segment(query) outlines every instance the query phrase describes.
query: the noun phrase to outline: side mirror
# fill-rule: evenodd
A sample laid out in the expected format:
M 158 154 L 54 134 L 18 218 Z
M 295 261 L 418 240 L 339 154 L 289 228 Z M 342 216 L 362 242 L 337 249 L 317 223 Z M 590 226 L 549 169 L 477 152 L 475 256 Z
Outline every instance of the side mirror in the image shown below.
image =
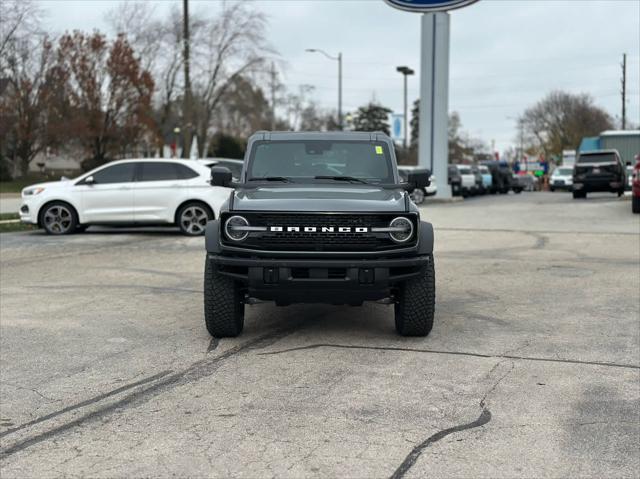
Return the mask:
M 410 172 L 407 177 L 407 183 L 411 189 L 409 190 L 425 188 L 430 185 L 430 180 L 431 172 L 427 169 L 417 171 L 413 172 Z
M 84 179 L 84 184 L 88 185 L 92 185 L 96 183 L 94 178 L 93 176 L 89 176 Z
M 231 187 L 233 180 L 231 171 L 228 168 L 220 166 L 214 166 L 211 169 L 210 185 L 214 186 L 227 187 Z

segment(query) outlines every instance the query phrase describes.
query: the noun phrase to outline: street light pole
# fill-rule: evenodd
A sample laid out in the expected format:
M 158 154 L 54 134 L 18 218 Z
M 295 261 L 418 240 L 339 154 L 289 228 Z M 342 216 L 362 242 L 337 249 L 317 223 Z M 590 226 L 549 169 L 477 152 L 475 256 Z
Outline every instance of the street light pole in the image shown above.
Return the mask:
M 343 129 L 342 108 L 342 54 L 343 53 L 339 52 L 337 57 L 330 55 L 323 50 L 319 49 L 305 49 L 306 52 L 316 53 L 320 53 L 329 59 L 333 60 L 338 62 L 338 126 L 341 131 Z
M 338 55 L 338 126 L 340 130 L 343 130 L 342 107 L 342 54 L 341 51 Z
M 400 66 L 395 69 L 400 73 L 403 74 L 404 80 L 404 130 L 403 147 L 405 151 L 407 149 L 408 127 L 408 110 L 407 87 L 407 77 L 416 73 L 412 69 L 406 66 Z

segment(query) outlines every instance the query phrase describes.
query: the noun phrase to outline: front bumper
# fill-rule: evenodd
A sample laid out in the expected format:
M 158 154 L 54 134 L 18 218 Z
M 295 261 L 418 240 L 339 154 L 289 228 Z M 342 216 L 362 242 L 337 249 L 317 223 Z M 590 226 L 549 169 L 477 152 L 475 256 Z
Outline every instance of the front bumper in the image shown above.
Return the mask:
M 366 300 L 376 300 L 389 297 L 397 284 L 421 274 L 432 259 L 431 255 L 383 259 L 283 259 L 249 258 L 219 255 L 209 253 L 208 258 L 215 266 L 218 273 L 233 278 L 247 288 L 249 296 L 265 300 L 273 300 L 280 304 L 288 304 L 296 302 L 315 302 L 333 304 L 359 304 Z
M 597 192 L 616 192 L 624 188 L 623 182 L 616 180 L 611 180 L 601 179 L 603 180 L 579 181 L 573 181 L 572 191 Z
M 22 223 L 31 224 L 38 224 L 36 202 L 32 200 L 23 198 L 22 202 L 18 211 Z
M 566 190 L 572 190 L 573 186 L 572 181 L 564 180 L 552 180 L 550 186 L 555 189 Z

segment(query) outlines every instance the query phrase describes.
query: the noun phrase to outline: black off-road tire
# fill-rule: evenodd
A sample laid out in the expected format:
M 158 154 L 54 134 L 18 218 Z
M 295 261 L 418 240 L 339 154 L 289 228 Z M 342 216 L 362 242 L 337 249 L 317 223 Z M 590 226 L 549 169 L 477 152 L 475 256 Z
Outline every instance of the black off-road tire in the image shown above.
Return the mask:
M 435 268 L 432 254 L 429 258 L 429 264 L 425 266 L 423 273 L 421 276 L 407 280 L 399 289 L 395 306 L 395 324 L 397 333 L 403 336 L 427 336 L 431 331 L 434 323 L 435 305 Z
M 242 332 L 244 324 L 244 304 L 242 291 L 234 280 L 218 273 L 210 260 L 206 258 L 204 278 L 204 311 L 206 327 L 210 335 L 217 338 L 236 337 Z
M 640 212 L 640 197 L 636 196 L 633 196 L 632 199 L 632 212 L 636 214 L 639 214 Z

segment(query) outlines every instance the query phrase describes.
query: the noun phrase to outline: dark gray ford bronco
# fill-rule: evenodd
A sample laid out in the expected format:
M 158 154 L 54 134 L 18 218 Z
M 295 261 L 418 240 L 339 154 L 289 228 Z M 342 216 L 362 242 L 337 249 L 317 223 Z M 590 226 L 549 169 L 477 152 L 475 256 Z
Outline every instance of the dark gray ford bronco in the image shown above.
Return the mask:
M 236 337 L 243 329 L 245 304 L 257 300 L 275 301 L 276 305 L 287 305 L 298 302 L 359 305 L 366 301 L 379 301 L 395 304 L 395 327 L 399 334 L 407 336 L 427 336 L 433 327 L 435 299 L 435 275 L 433 255 L 434 236 L 432 224 L 420 220 L 418 209 L 410 199 L 408 191 L 428 185 L 429 172 L 409 178 L 407 183 L 401 183 L 398 174 L 393 143 L 385 134 L 362 132 L 257 132 L 249 140 L 240 181 L 233 184 L 231 172 L 223 167 L 212 167 L 212 185 L 235 188 L 227 203 L 223 205 L 218 219 L 207 223 L 204 305 L 206 327 L 211 335 L 217 337 Z

